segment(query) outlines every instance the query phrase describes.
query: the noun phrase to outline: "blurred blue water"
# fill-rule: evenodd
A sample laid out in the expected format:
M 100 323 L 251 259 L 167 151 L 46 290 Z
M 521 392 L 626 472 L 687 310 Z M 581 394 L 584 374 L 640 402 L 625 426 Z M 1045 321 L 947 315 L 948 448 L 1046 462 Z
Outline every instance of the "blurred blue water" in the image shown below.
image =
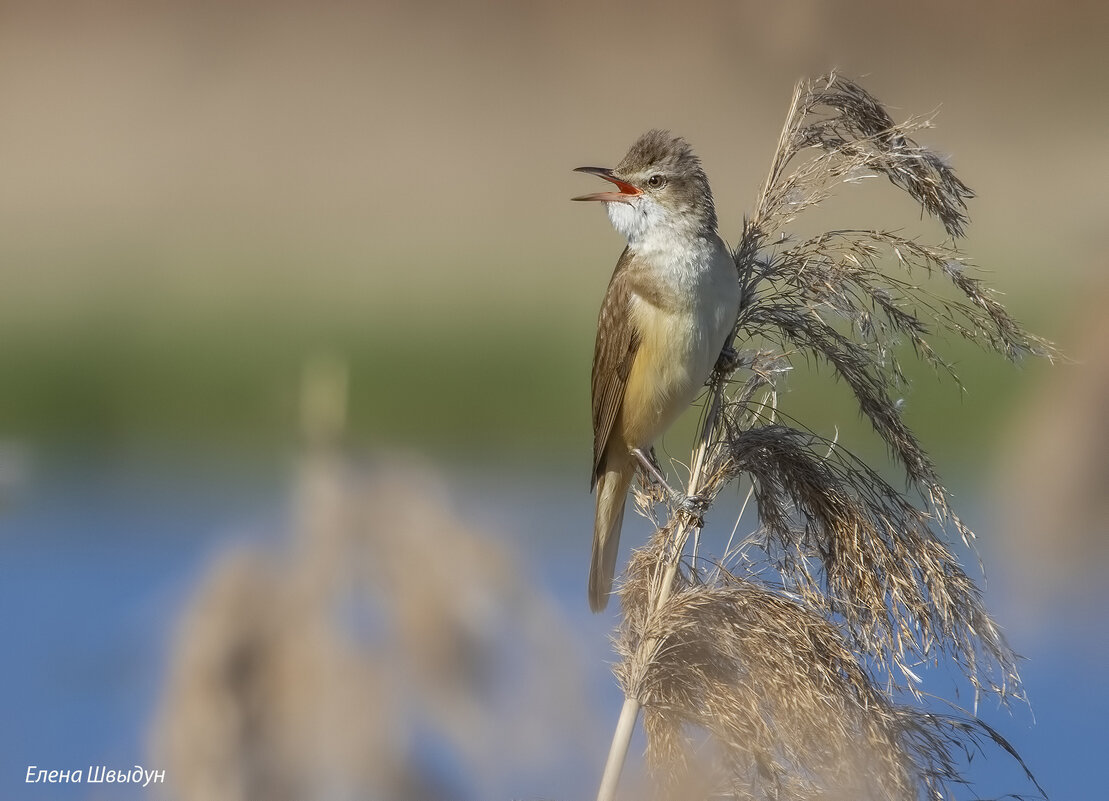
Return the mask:
M 0 726 L 0 798 L 139 797 L 140 791 L 125 785 L 24 784 L 28 766 L 86 771 L 91 764 L 121 769 L 148 763 L 146 737 L 163 677 L 167 648 L 178 614 L 207 561 L 231 539 L 247 539 L 277 528 L 266 523 L 282 486 L 273 478 L 221 472 L 216 465 L 166 466 L 111 461 L 39 467 L 0 512 L 0 634 L 7 656 L 0 664 L 0 685 L 3 689 L 3 722 Z
M 141 460 L 40 465 L 0 510 L 0 636 L 5 656 L 0 666 L 0 799 L 141 798 L 151 792 L 127 786 L 24 784 L 27 767 L 86 770 L 89 766 L 162 768 L 148 761 L 147 739 L 165 671 L 168 644 L 185 601 L 212 558 L 234 540 L 277 541 L 285 527 L 293 464 L 262 470 L 230 469 L 217 463 L 167 464 Z M 1109 719 L 1109 687 L 1103 680 L 1109 649 L 1103 604 L 1085 614 L 1071 614 L 1048 630 L 1022 633 L 1012 645 L 1027 658 L 1023 673 L 1036 718 L 1019 709 L 1013 716 L 986 706 L 980 713 L 1018 748 L 1053 799 L 1104 798 L 1098 755 L 1106 746 L 1105 721 Z M 511 470 L 506 473 L 459 473 L 454 482 L 462 516 L 477 525 L 501 532 L 523 556 L 536 582 L 550 591 L 579 630 L 586 648 L 597 653 L 595 683 L 604 715 L 614 721 L 621 699 L 607 672 L 612 657 L 607 640 L 615 615 L 590 616 L 584 602 L 583 584 L 591 517 L 590 498 L 580 476 L 562 477 Z M 511 795 L 520 798 L 587 798 L 599 766 L 586 765 L 557 776 L 512 777 Z M 974 761 L 971 772 L 985 794 L 1027 790 L 1016 765 L 997 751 Z M 989 522 L 977 520 L 994 586 L 1006 583 L 991 560 Z M 992 611 L 1004 623 L 1007 619 L 1004 597 L 990 597 Z M 638 522 L 630 524 L 624 546 L 641 538 Z

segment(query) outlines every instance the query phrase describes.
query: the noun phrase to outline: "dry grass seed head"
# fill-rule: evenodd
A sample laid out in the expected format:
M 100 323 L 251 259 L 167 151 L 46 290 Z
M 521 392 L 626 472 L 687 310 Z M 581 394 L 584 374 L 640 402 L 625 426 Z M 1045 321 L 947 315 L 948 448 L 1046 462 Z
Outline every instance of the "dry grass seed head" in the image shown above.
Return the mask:
M 895 397 L 905 379 L 897 357 L 899 343 L 907 340 L 918 357 L 954 375 L 929 343 L 937 333 L 950 332 L 1014 359 L 1029 354 L 1055 358 L 1051 345 L 1024 332 L 951 245 L 926 245 L 893 232 L 840 229 L 794 244 L 782 230 L 802 211 L 825 200 L 836 185 L 880 173 L 919 202 L 953 240 L 964 233 L 969 191 L 943 158 L 918 145 L 911 135 L 929 123 L 918 118 L 896 125 L 879 102 L 856 84 L 834 74 L 798 85 L 762 192 L 734 253 L 744 294 L 736 331 L 745 343 L 770 343 L 740 361 L 748 376 L 736 384 L 717 374 L 710 387 L 721 414 L 709 417 L 702 441 L 707 457 L 695 492 L 709 504 L 728 482 L 747 476 L 758 503 L 760 545 L 784 589 L 772 591 L 757 568 L 743 581 L 720 570 L 706 576 L 677 569 L 682 547 L 696 520 L 673 508 L 646 548 L 634 554 L 621 595 L 625 617 L 617 643 L 622 660 L 615 670 L 628 695 L 644 703 L 649 755 L 679 792 L 749 798 L 946 798 L 961 779 L 957 757 L 991 740 L 1016 755 L 994 731 L 974 719 L 944 717 L 891 703 L 894 688 L 914 690 L 912 667 L 920 662 L 950 657 L 977 688 L 1020 695 L 1015 657 L 981 603 L 980 593 L 940 535 L 947 524 L 969 545 L 973 535 L 953 511 L 934 464 L 902 418 Z M 851 390 L 862 412 L 902 466 L 920 501 L 914 504 L 848 451 L 799 428 L 782 425 L 767 400 L 776 398 L 778 379 L 797 355 L 826 364 Z M 721 772 L 707 779 L 700 765 L 707 753 Z M 943 292 L 925 285 L 933 276 L 947 279 Z M 658 494 L 640 493 L 641 507 L 658 502 Z M 871 670 L 887 680 L 883 691 Z M 697 747 L 697 731 L 709 739 Z

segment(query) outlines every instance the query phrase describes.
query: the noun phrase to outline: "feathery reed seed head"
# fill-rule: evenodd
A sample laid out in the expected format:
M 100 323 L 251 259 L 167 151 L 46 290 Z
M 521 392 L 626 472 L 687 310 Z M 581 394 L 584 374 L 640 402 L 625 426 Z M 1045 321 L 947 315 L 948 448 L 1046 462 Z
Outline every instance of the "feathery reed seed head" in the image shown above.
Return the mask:
M 971 713 L 946 716 L 923 711 L 915 668 L 941 659 L 957 666 L 976 690 L 1021 698 L 1016 657 L 983 606 L 980 592 L 941 535 L 950 527 L 969 547 L 974 535 L 954 511 L 933 463 L 901 415 L 899 341 L 910 343 L 917 357 L 959 380 L 930 344 L 936 333 L 951 332 L 1014 360 L 1027 355 L 1056 358 L 1052 345 L 1025 332 L 977 277 L 953 244 L 932 245 L 883 230 L 835 230 L 795 243 L 784 231 L 799 213 L 826 200 L 836 185 L 879 173 L 916 200 L 954 242 L 967 226 L 966 201 L 974 195 L 943 158 L 918 144 L 912 136 L 929 122 L 916 118 L 896 125 L 879 102 L 851 80 L 833 74 L 797 85 L 765 186 L 733 252 L 744 294 L 735 336 L 759 349 L 740 355 L 738 377 L 718 369 L 710 383 L 710 401 L 691 465 L 688 491 L 705 507 L 731 482 L 749 481 L 759 524 L 710 571 L 684 561 L 685 541 L 702 524 L 698 514 L 651 491 L 636 492 L 641 510 L 666 501 L 669 513 L 645 547 L 634 554 L 621 591 L 624 618 L 615 644 L 621 660 L 614 670 L 627 696 L 643 704 L 649 756 L 661 783 L 679 798 L 947 799 L 962 781 L 960 760 L 992 741 L 1020 760 L 1005 740 Z M 860 410 L 905 472 L 910 494 L 900 492 L 844 447 L 784 421 L 776 406 L 779 380 L 798 356 L 826 366 L 850 388 Z M 745 570 L 734 575 L 724 567 L 743 557 Z

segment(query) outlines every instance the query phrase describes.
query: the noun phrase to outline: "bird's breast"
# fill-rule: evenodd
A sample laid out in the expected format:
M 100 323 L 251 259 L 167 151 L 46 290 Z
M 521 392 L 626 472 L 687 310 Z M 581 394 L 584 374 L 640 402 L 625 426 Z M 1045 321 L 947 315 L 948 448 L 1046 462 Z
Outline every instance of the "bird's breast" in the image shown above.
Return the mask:
M 639 346 L 628 377 L 622 409 L 624 434 L 632 447 L 646 447 L 665 431 L 694 399 L 704 385 L 732 327 L 738 310 L 739 292 L 735 270 L 725 252 L 724 259 L 672 269 L 664 267 L 645 271 L 633 288 L 629 307 L 630 320 L 639 338 Z

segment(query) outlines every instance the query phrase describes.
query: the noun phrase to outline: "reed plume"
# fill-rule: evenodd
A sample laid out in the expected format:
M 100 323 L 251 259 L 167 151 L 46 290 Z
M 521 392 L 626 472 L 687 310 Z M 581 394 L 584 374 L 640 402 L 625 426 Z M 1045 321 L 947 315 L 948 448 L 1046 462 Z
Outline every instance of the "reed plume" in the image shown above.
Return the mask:
M 685 496 L 648 485 L 637 489 L 636 504 L 657 523 L 653 537 L 631 560 L 620 593 L 623 615 L 615 646 L 621 659 L 614 670 L 627 698 L 598 798 L 612 799 L 630 735 L 642 707 L 650 763 L 664 797 L 771 799 L 947 799 L 964 783 L 961 759 L 993 742 L 1024 764 L 1003 738 L 968 710 L 940 714 L 925 707 L 917 670 L 938 661 L 956 666 L 976 692 L 1023 699 L 1016 658 L 945 537 L 950 531 L 970 547 L 974 534 L 956 513 L 932 461 L 901 415 L 898 391 L 907 380 L 900 361 L 910 352 L 958 382 L 956 373 L 931 344 L 937 334 L 956 334 L 1014 361 L 1028 355 L 1055 358 L 1054 347 L 1022 330 L 954 244 L 968 225 L 966 202 L 974 195 L 945 160 L 913 139 L 930 121 L 917 117 L 896 125 L 880 102 L 851 80 L 832 74 L 797 85 L 767 178 L 733 254 L 744 294 L 734 333 L 744 352 L 721 361 L 711 379 L 701 432 L 693 451 Z M 777 409 L 782 377 L 798 359 L 825 366 L 851 390 L 860 411 L 905 473 L 907 490 L 898 490 L 862 459 L 784 415 Z M 827 200 L 837 186 L 883 176 L 914 199 L 947 233 L 943 243 L 924 243 L 895 231 L 860 229 L 830 231 L 797 241 L 787 231 L 799 214 Z M 695 556 L 703 515 L 726 485 L 750 486 L 758 522 L 716 562 Z

